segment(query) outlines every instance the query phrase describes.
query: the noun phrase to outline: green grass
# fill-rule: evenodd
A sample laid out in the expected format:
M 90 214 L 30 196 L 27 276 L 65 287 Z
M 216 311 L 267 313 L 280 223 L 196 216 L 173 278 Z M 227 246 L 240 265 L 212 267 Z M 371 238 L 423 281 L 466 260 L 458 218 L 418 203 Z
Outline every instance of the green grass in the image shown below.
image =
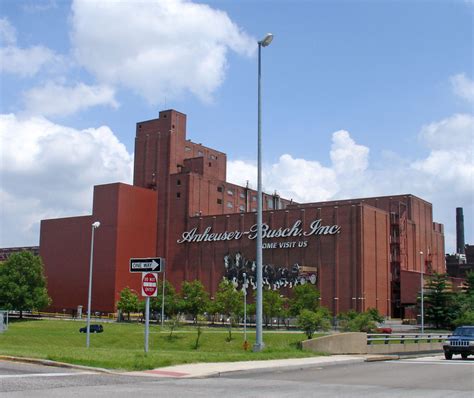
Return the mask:
M 211 328 L 203 329 L 198 350 L 193 348 L 197 334 L 193 327 L 182 328 L 173 333 L 173 338 L 169 339 L 169 331 L 154 325 L 150 326 L 149 345 L 149 352 L 144 354 L 144 328 L 143 324 L 111 323 L 104 323 L 104 333 L 91 335 L 90 349 L 86 349 L 86 335 L 79 332 L 79 328 L 85 326 L 85 322 L 58 320 L 30 320 L 10 323 L 8 330 L 0 335 L 0 355 L 6 355 L 46 359 L 75 364 L 112 369 L 141 370 L 186 363 L 211 362 L 226 362 L 250 360 L 279 359 L 316 356 L 315 353 L 303 351 L 298 348 L 298 343 L 306 338 L 303 333 L 296 333 L 264 331 L 265 350 L 258 353 L 243 350 L 243 333 L 234 329 L 232 341 L 226 342 L 227 330 Z M 251 348 L 255 341 L 255 333 L 251 329 L 247 335 Z

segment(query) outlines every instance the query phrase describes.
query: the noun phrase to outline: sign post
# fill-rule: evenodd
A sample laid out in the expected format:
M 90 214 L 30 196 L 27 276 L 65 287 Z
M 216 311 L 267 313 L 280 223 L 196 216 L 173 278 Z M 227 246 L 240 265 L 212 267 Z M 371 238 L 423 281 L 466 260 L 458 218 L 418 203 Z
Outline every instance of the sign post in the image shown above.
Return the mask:
M 130 258 L 130 273 L 141 272 L 162 272 L 164 265 L 164 258 Z
M 157 286 L 158 274 L 150 272 L 142 272 L 142 296 L 146 297 L 145 314 L 145 337 L 144 350 L 146 354 L 148 352 L 149 330 L 149 319 L 150 297 L 157 297 Z
M 150 297 L 157 297 L 157 290 L 158 273 L 163 272 L 165 263 L 164 258 L 156 257 L 150 257 L 146 258 L 130 258 L 130 273 L 142 273 L 142 296 L 146 297 L 145 308 L 145 345 L 144 349 L 146 354 L 148 352 L 149 326 Z M 162 303 L 164 303 L 164 289 L 163 294 Z M 162 308 L 162 314 L 163 312 L 163 306 Z
M 162 284 L 162 297 L 161 316 L 161 327 L 163 330 L 164 322 L 164 316 L 165 296 L 165 288 L 166 276 L 165 261 L 163 258 L 161 263 L 162 267 L 161 268 L 163 273 Z

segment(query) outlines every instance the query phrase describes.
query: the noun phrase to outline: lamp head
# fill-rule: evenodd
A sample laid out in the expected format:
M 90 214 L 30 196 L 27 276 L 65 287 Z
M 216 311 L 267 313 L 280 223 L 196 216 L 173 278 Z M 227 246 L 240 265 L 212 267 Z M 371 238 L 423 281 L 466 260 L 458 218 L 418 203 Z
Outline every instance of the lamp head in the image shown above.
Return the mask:
M 100 227 L 100 222 L 98 221 L 94 221 L 96 222 L 92 223 L 92 227 L 95 229 L 99 227 Z
M 267 34 L 262 40 L 258 42 L 262 47 L 264 47 L 269 46 L 273 39 L 273 34 L 271 33 L 267 33 Z

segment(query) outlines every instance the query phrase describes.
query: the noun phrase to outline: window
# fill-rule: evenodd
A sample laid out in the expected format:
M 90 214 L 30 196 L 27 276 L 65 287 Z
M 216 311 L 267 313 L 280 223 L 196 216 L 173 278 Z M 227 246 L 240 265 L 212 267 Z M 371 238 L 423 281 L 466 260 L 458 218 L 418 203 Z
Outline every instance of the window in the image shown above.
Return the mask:
M 223 192 L 223 188 L 219 186 L 218 188 L 217 186 L 217 191 L 219 192 Z
M 234 194 L 233 190 L 229 189 L 228 191 L 227 189 L 227 194 L 231 196 L 235 195 Z
M 209 161 L 209 167 L 213 166 L 212 165 L 211 161 L 210 163 Z
M 216 156 L 211 154 L 209 157 L 210 159 L 215 160 L 217 159 Z
M 229 201 L 227 203 L 227 207 L 229 208 L 233 208 L 233 203 Z
M 187 146 L 185 146 L 185 152 L 187 152 L 191 151 L 191 147 Z
M 267 205 L 268 209 L 273 209 L 273 200 L 271 199 L 267 199 Z
M 252 210 L 252 212 L 256 212 L 257 210 L 257 209 L 253 207 Z
M 177 184 L 178 186 L 181 185 L 181 182 L 179 178 L 177 181 Z
M 245 211 L 245 206 L 244 205 L 240 205 L 239 208 L 240 211 L 243 212 Z
M 257 197 L 256 196 L 252 196 L 252 201 L 255 201 L 253 202 L 257 201 Z
M 202 151 L 198 151 L 198 156 L 201 157 L 203 156 L 203 152 Z
M 179 192 L 177 192 L 176 195 L 177 198 L 180 198 L 181 197 L 181 193 Z
M 222 199 L 217 199 L 217 204 L 222 204 Z
M 240 192 L 239 196 L 241 197 L 239 198 L 245 198 L 245 193 L 244 192 Z

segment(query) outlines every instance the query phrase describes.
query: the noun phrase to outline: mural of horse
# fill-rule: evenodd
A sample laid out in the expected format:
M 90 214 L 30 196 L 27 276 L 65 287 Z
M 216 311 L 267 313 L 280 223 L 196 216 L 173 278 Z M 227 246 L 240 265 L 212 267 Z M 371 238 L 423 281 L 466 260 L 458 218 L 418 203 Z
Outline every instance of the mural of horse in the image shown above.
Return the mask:
M 276 290 L 286 287 L 292 288 L 299 284 L 303 284 L 307 283 L 316 284 L 318 276 L 314 273 L 308 274 L 305 272 L 301 273 L 301 267 L 298 263 L 294 263 L 289 269 L 284 267 L 279 267 L 269 264 L 262 264 L 262 283 L 266 288 Z M 256 288 L 256 262 L 246 259 L 239 251 L 234 254 L 227 253 L 224 257 L 224 263 L 225 273 L 224 278 L 230 281 L 236 289 L 240 286 L 242 290 L 246 291 L 250 285 L 254 291 Z

